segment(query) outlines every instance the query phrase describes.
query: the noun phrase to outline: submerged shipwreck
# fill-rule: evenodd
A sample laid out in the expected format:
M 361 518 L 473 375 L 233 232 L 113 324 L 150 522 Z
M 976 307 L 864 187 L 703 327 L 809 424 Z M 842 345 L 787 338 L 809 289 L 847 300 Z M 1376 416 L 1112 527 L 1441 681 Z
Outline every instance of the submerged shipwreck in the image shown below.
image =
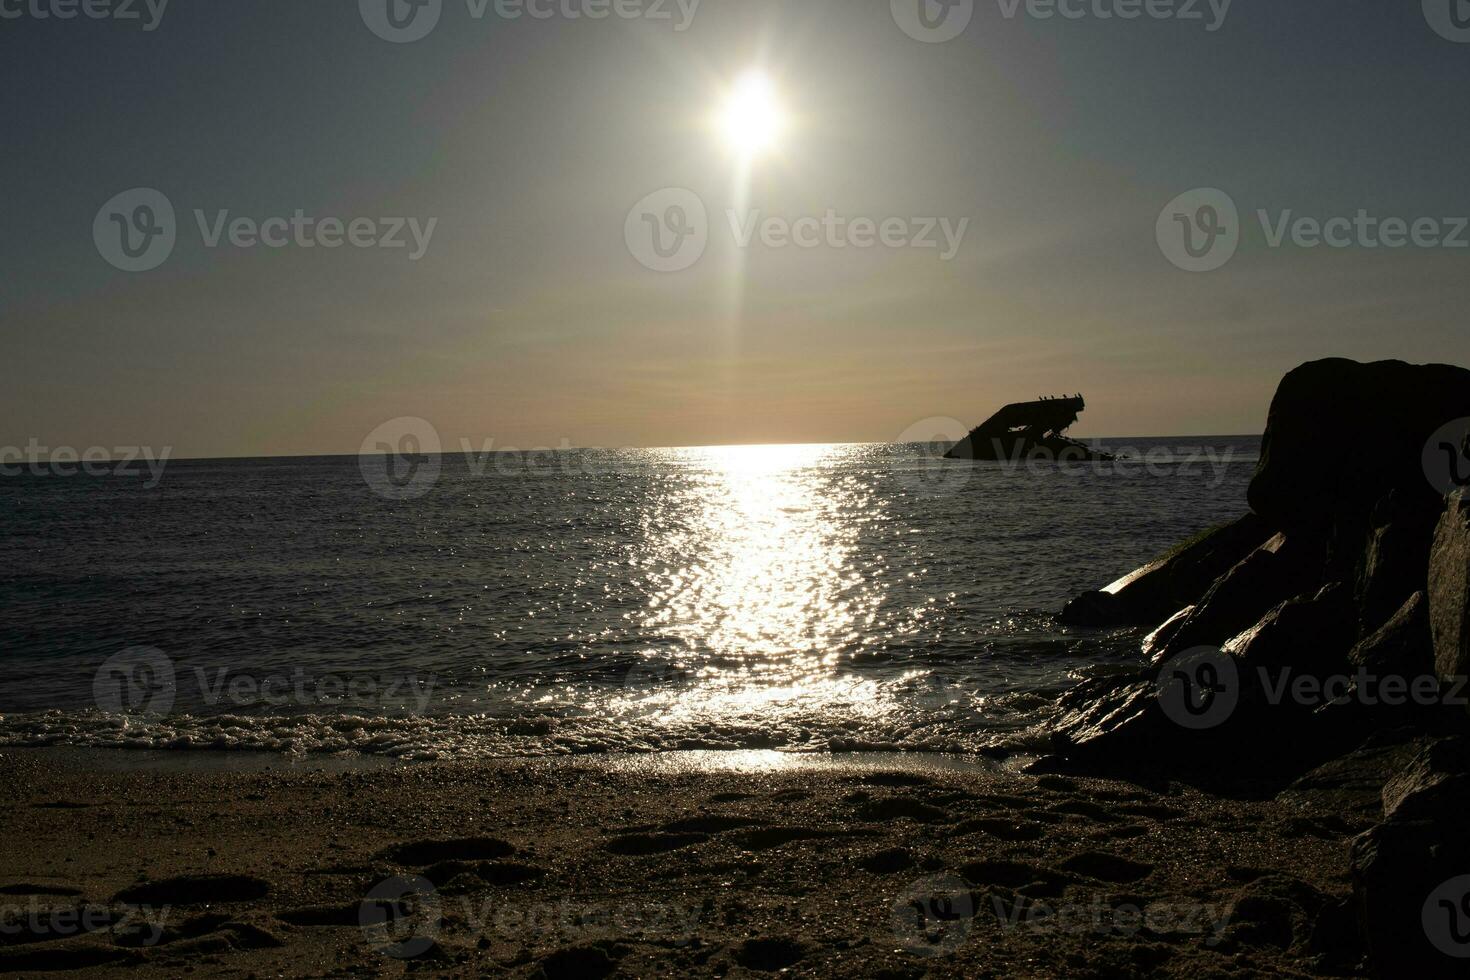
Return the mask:
M 949 459 L 995 461 L 1013 461 L 1019 459 L 1081 460 L 1113 460 L 1115 456 L 1089 447 L 1064 435 L 1065 430 L 1074 424 L 1086 406 L 1083 395 L 1067 396 L 1007 405 L 953 446 L 944 456 Z

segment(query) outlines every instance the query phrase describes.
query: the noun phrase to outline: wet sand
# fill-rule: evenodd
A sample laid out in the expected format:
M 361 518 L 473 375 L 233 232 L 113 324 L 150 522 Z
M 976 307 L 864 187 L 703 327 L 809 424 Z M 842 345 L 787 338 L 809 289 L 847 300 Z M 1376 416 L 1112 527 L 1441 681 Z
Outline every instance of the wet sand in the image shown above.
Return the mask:
M 1399 744 L 1365 752 L 1287 787 L 1245 787 L 1231 799 L 1185 787 L 1025 774 L 1010 766 L 937 757 L 825 759 L 753 753 L 481 763 L 307 763 L 175 753 L 164 759 L 118 752 L 11 750 L 0 755 L 5 850 L 0 858 L 0 971 L 82 970 L 100 976 L 504 975 L 561 977 L 715 975 L 958 977 L 1343 975 L 1354 972 L 1355 953 L 1340 940 L 1351 885 L 1346 876 L 1348 841 L 1380 817 L 1379 784 L 1413 749 Z

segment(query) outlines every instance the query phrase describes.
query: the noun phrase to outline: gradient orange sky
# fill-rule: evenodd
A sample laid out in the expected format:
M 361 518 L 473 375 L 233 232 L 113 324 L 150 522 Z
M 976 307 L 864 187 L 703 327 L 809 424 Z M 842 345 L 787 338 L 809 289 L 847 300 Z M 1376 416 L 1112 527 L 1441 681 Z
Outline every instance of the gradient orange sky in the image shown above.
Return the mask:
M 389 45 L 365 30 L 354 9 L 269 1 L 228 10 L 177 9 L 150 35 L 82 21 L 8 27 L 0 73 L 7 86 L 5 285 L 0 301 L 7 366 L 0 445 L 171 446 L 175 457 L 354 453 L 375 426 L 400 415 L 430 419 L 450 447 L 644 446 L 893 440 L 919 420 L 943 415 L 976 424 L 1005 402 L 1082 391 L 1090 405 L 1074 434 L 1119 436 L 1260 433 L 1277 379 L 1300 361 L 1326 356 L 1470 363 L 1464 251 L 1270 248 L 1254 220 L 1256 208 L 1323 216 L 1369 210 L 1409 218 L 1470 213 L 1462 181 L 1466 138 L 1455 99 L 1470 52 L 1427 31 L 1416 3 L 1399 11 L 1354 4 L 1355 30 L 1335 32 L 1342 4 L 1238 5 L 1220 32 L 1175 22 L 1079 23 L 1008 19 L 982 2 L 966 35 L 942 46 L 919 43 L 896 28 L 886 2 L 704 3 L 689 31 L 619 21 L 460 23 L 411 45 Z M 969 218 L 968 236 L 953 262 L 922 250 L 734 249 L 724 223 L 735 185 L 731 155 L 702 125 L 723 84 L 754 63 L 767 68 L 795 119 L 777 154 L 756 164 L 749 204 L 767 214 Z M 388 250 L 206 249 L 193 229 L 193 209 L 262 218 L 300 210 L 316 216 L 437 216 L 431 250 L 417 263 Z M 1179 271 L 1161 256 L 1153 231 L 1161 208 L 1185 189 L 1224 187 L 1242 207 L 1246 239 L 1228 267 L 1202 276 Z M 715 225 L 708 253 L 690 271 L 665 275 L 641 267 L 623 243 L 624 220 L 635 201 L 662 187 L 690 187 L 708 203 Z M 140 185 L 164 190 L 180 213 L 180 245 L 161 269 L 128 275 L 102 262 L 90 237 L 94 213 L 111 194 Z

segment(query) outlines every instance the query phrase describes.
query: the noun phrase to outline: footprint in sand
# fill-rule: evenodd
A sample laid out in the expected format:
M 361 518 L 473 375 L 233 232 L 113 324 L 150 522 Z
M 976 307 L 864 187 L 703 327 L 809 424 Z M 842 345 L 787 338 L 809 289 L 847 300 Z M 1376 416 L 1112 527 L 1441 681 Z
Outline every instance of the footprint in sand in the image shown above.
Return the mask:
M 904 848 L 890 848 L 862 857 L 857 863 L 862 870 L 876 874 L 887 875 L 909 870 L 916 866 L 916 862 L 912 854 Z
M 1112 883 L 1130 883 L 1138 881 L 1150 875 L 1154 870 L 1152 865 L 1138 862 L 1111 854 L 1093 851 L 1080 853 L 1062 862 L 1060 866 L 1064 871 Z
M 68 886 L 27 883 L 0 885 L 0 895 L 4 895 L 74 897 L 84 894 L 81 889 Z
M 782 938 L 760 938 L 746 940 L 734 953 L 735 962 L 748 969 L 769 972 L 781 971 L 790 968 L 805 958 L 807 951 L 804 945 L 793 940 Z
M 548 980 L 598 980 L 609 975 L 618 967 L 611 950 L 595 944 L 560 949 L 546 957 L 540 962 L 540 973 Z
M 767 827 L 745 832 L 736 839 L 745 850 L 768 850 L 798 841 L 873 836 L 870 832 L 825 830 L 803 827 Z
M 977 885 L 988 885 L 1015 888 L 1039 883 L 1062 886 L 1074 880 L 1070 876 L 1045 868 L 1023 862 L 1004 860 L 984 860 L 967 864 L 958 869 L 966 880 Z
M 954 834 L 961 836 L 976 833 L 984 833 L 1008 842 L 1028 842 L 1040 839 L 1045 833 L 1045 829 L 1042 825 L 1030 821 L 998 818 L 973 818 L 962 822 L 955 827 Z
M 249 902 L 261 899 L 268 895 L 271 887 L 268 882 L 252 876 L 240 874 L 207 874 L 203 875 L 187 875 L 136 884 L 120 891 L 113 897 L 113 901 L 126 904 L 159 906 Z

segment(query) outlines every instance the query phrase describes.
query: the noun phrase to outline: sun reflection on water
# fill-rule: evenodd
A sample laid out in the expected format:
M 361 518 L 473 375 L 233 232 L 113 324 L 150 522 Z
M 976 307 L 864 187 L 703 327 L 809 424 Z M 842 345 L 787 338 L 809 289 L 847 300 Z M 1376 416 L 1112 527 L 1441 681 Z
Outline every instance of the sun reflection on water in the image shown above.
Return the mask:
M 844 649 L 861 641 L 861 632 L 880 604 L 883 589 L 852 563 L 862 520 L 854 518 L 873 505 L 867 490 L 844 479 L 844 446 L 752 446 L 670 451 L 684 477 L 670 488 L 646 526 L 652 595 L 641 619 L 644 629 L 674 639 L 674 657 L 687 682 L 663 709 L 674 714 L 762 714 L 787 706 L 832 697 L 840 686 L 843 700 L 861 694 L 862 683 L 835 676 Z M 667 649 L 651 656 L 671 657 Z

